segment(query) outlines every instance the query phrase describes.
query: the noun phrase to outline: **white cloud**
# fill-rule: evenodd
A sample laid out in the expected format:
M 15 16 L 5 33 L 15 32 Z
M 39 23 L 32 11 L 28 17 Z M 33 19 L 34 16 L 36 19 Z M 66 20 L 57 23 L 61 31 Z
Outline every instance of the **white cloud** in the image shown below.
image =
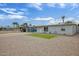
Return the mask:
M 50 17 L 36 17 L 38 18 L 34 18 L 33 20 L 42 21 L 48 21 L 55 18 Z
M 25 9 L 18 9 L 18 10 L 15 8 L 0 8 L 0 10 L 4 12 L 4 14 L 0 14 L 0 21 L 6 22 L 4 21 L 8 22 L 6 21 L 17 21 L 21 23 L 22 22 L 30 21 L 26 19 L 28 19 L 28 17 L 26 15 L 28 11 Z
M 48 23 L 49 25 L 54 24 L 56 24 L 56 21 L 54 20 L 50 20 Z
M 34 18 L 33 21 L 47 21 L 49 25 L 50 24 L 56 24 L 57 23 L 55 19 L 56 18 L 50 17 L 36 17 L 38 18 Z
M 17 9 L 11 8 L 0 8 L 0 10 L 4 11 L 4 12 L 13 14 L 16 10 Z
M 52 17 L 42 17 L 44 18 L 40 17 L 35 18 L 32 20 L 36 21 L 47 21 L 49 25 L 54 24 L 60 24 L 58 23 L 62 24 L 62 19 L 56 19 Z M 65 23 L 67 21 L 71 21 L 76 22 L 76 21 L 74 17 L 67 17 L 69 18 L 65 18 Z
M 66 7 L 66 4 L 62 3 L 48 3 L 47 6 L 51 7 L 55 7 L 64 8 Z
M 22 15 L 26 12 L 22 11 L 18 11 L 17 9 L 13 8 L 0 8 L 0 10 L 1 10 L 6 13 L 17 15 Z
M 19 10 L 22 11 L 26 12 L 29 11 L 25 8 L 23 8 Z
M 19 22 L 17 23 L 21 24 L 25 22 L 28 22 L 29 21 L 27 16 L 19 15 L 11 15 L 13 14 L 9 15 L 2 14 L 1 16 L 0 14 L 0 22 L 3 22 L 1 23 L 0 24 L 2 24 L 6 22 L 7 25 L 13 24 L 11 23 L 13 22 Z M 10 23 L 7 24 L 8 21 Z
M 33 3 L 28 5 L 31 7 L 33 7 L 41 11 L 42 10 L 42 6 L 41 8 L 42 4 L 40 3 Z
M 72 10 L 79 7 L 79 4 L 77 3 L 69 4 L 69 5 L 65 3 L 46 3 L 45 5 L 49 7 L 53 7 L 62 8 L 66 8 L 67 6 L 71 6 L 70 10 Z M 42 9 L 43 11 L 43 4 L 39 3 L 33 3 L 29 5 L 31 6 L 29 7 L 33 7 L 41 11 Z
M 48 24 L 60 24 L 58 23 L 62 24 L 62 19 L 55 19 L 53 20 L 49 20 Z M 79 23 L 79 20 L 75 19 L 77 18 L 72 17 L 68 17 L 67 19 L 66 17 L 64 21 L 66 22 L 67 21 L 71 21 L 77 23 Z
M 13 20 L 18 19 L 16 20 L 23 19 L 21 20 L 26 19 L 27 19 L 27 17 L 22 15 L 10 15 L 12 14 L 8 15 L 2 14 L 4 15 L 0 15 L 0 20 L 7 20 L 5 19 Z
M 74 21 L 76 19 L 73 17 L 69 17 L 64 19 L 66 20 L 64 21 Z
M 61 4 L 58 4 L 60 8 L 65 8 L 66 6 L 67 5 L 63 3 L 59 3 Z
M 13 19 L 22 19 L 26 18 L 26 16 L 18 15 L 8 15 L 8 18 Z
M 74 17 L 67 17 L 69 18 L 65 18 L 65 23 L 67 21 L 71 21 L 76 24 L 79 23 L 79 19 L 78 19 Z
M 47 3 L 47 6 L 52 7 L 56 7 L 56 4 L 54 3 Z
M 72 10 L 78 7 L 79 5 L 79 4 L 74 3 L 70 5 L 72 6 L 71 10 Z
M 5 16 L 6 15 L 0 15 L 0 20 L 6 19 Z
M 60 19 L 54 19 L 52 20 L 51 20 L 47 23 L 50 25 L 54 24 L 58 24 L 62 22 L 61 21 Z
M 48 3 L 47 6 L 51 7 L 55 7 L 64 8 L 68 5 L 69 6 L 71 6 L 71 10 L 72 10 L 79 7 L 79 4 L 77 3 L 71 3 L 73 4 L 70 3 L 69 5 L 65 3 Z
M 77 19 L 73 17 L 69 17 L 68 19 L 67 17 L 65 21 L 71 21 L 77 23 L 75 24 L 79 24 L 79 19 Z

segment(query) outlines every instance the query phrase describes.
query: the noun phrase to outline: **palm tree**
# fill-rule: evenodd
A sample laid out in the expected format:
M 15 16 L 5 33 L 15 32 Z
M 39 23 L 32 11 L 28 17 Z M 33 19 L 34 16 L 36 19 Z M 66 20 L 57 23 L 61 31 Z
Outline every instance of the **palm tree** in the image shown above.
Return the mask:
M 18 28 L 19 26 L 20 25 L 16 22 L 11 23 L 13 24 L 14 28 Z
M 24 27 L 28 27 L 28 24 L 26 23 L 23 24 Z
M 65 16 L 60 17 L 62 18 L 63 24 L 64 22 Z

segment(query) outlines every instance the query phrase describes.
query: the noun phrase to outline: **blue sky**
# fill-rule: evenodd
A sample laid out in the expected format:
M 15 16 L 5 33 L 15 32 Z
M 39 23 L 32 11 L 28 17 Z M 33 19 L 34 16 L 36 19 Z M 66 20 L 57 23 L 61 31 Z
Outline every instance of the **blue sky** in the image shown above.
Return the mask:
M 79 23 L 79 4 L 73 3 L 75 4 L 71 3 L 70 4 L 68 3 L 63 4 L 65 3 L 4 3 L 2 4 L 1 2 L 0 7 L 0 26 L 5 26 L 10 25 L 14 22 L 18 22 L 20 24 L 25 23 L 25 22 L 30 24 L 30 23 L 34 25 L 43 25 L 47 24 L 45 25 L 50 24 L 55 24 L 61 22 L 62 22 L 61 17 L 62 16 L 64 16 L 62 15 L 66 16 L 65 21 L 72 20 L 70 21 L 74 21 L 78 23 Z

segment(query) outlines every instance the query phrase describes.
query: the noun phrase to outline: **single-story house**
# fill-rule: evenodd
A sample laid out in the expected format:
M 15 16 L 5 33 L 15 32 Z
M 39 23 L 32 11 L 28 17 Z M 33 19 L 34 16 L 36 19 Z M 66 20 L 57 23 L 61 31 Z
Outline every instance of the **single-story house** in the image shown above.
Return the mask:
M 50 25 L 40 26 L 36 26 L 37 33 L 50 33 L 53 34 L 51 33 L 58 34 L 71 35 L 73 35 L 77 33 L 78 31 L 79 33 L 79 26 L 75 24 L 59 24 L 55 25 Z

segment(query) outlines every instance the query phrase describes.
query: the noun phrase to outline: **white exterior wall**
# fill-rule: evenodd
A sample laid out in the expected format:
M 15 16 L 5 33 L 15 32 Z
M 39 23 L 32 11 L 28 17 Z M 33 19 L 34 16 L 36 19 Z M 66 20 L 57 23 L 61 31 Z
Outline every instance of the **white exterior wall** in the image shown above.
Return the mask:
M 71 26 L 65 25 L 67 26 L 48 26 L 48 32 L 44 32 L 44 27 L 37 27 L 37 33 L 50 33 L 59 34 L 72 35 L 76 33 L 77 31 L 76 25 L 69 25 Z M 60 30 L 63 29 L 62 28 L 66 30 L 64 31 Z
M 77 26 L 77 31 L 79 34 L 79 26 Z
M 37 33 L 44 33 L 44 27 L 38 27 L 37 29 Z
M 54 33 L 57 34 L 61 34 L 72 35 L 76 33 L 76 26 L 72 25 L 73 26 L 49 26 L 48 28 L 48 32 Z M 66 30 L 64 31 L 60 30 L 63 28 Z
M 73 26 L 72 30 L 73 34 L 77 33 L 77 26 L 73 25 Z

